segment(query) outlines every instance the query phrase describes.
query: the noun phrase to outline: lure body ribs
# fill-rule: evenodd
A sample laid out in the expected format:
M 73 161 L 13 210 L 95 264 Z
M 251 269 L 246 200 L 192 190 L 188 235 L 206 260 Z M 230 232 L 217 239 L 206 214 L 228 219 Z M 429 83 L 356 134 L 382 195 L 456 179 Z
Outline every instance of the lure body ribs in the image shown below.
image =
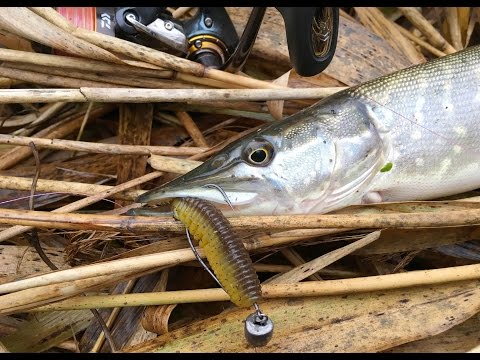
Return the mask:
M 230 224 L 220 211 L 207 201 L 193 198 L 178 198 L 173 200 L 171 206 L 175 218 L 183 223 L 205 253 L 209 263 L 215 275 L 235 305 L 242 307 L 248 307 L 261 300 L 261 289 L 259 280 L 252 263 L 251 259 L 240 238 L 232 229 Z

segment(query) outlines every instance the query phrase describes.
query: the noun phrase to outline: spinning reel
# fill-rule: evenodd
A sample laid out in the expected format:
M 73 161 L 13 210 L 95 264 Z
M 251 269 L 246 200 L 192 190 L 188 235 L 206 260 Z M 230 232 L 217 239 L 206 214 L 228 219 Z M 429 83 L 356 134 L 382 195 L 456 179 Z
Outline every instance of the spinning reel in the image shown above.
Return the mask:
M 220 69 L 231 72 L 236 72 L 242 69 L 252 49 L 265 13 L 266 7 L 254 7 L 240 38 L 227 12 L 224 7 L 200 7 L 194 16 L 184 21 L 175 20 L 165 7 L 77 8 L 63 7 L 56 10 L 78 26 L 88 27 L 92 30 L 97 31 L 160 50 L 201 63 L 206 66 Z M 321 72 L 328 66 L 334 55 L 338 36 L 339 10 L 334 7 L 277 7 L 284 20 L 285 24 L 290 60 L 297 73 L 302 76 L 312 76 Z

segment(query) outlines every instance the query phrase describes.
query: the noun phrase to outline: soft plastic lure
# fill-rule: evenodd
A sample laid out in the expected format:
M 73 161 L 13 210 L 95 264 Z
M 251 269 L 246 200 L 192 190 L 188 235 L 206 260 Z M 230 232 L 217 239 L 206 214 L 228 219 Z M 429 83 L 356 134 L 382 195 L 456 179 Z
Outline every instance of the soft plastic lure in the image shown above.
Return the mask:
M 256 311 L 246 318 L 244 330 L 246 340 L 253 346 L 264 346 L 271 338 L 273 334 L 273 321 L 259 309 L 257 302 L 262 298 L 260 283 L 248 253 L 238 235 L 233 231 L 229 222 L 220 211 L 209 202 L 198 198 L 185 197 L 173 199 L 171 205 L 174 217 L 185 225 L 190 245 L 198 259 L 206 269 L 226 292 L 234 304 L 240 307 L 254 306 Z M 190 233 L 204 251 L 212 269 L 213 275 L 197 253 L 190 237 Z
M 194 239 L 204 251 L 212 269 L 220 284 L 230 297 L 232 302 L 239 307 L 248 307 L 253 305 L 261 299 L 261 289 L 258 277 L 253 267 L 252 261 L 239 236 L 233 231 L 229 222 L 220 211 L 209 202 L 201 199 L 188 197 L 174 199 L 171 204 L 174 217 L 183 223 Z

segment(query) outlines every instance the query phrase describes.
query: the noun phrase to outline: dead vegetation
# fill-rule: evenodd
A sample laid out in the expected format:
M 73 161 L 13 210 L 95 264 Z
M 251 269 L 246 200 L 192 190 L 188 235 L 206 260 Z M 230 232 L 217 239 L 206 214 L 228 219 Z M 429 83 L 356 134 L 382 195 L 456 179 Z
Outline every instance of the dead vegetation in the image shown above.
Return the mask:
M 212 69 L 172 55 L 75 27 L 51 8 L 10 8 L 0 8 L 0 187 L 0 352 L 111 352 L 111 341 L 119 352 L 161 351 L 166 352 L 361 352 L 479 352 L 480 196 L 479 191 L 437 201 L 398 203 L 352 207 L 326 215 L 230 218 L 233 226 L 242 236 L 262 283 L 265 300 L 261 308 L 276 322 L 273 340 L 262 349 L 249 347 L 243 338 L 243 322 L 252 309 L 235 309 L 228 301 L 228 297 L 200 267 L 186 241 L 183 226 L 171 217 L 125 217 L 136 196 L 185 172 L 257 126 L 292 114 L 321 98 L 349 86 L 480 43 L 479 8 L 342 8 L 338 44 L 334 60 L 322 74 L 304 79 L 291 70 L 282 19 L 274 7 L 268 9 L 252 53 L 242 73 L 234 74 Z M 227 8 L 239 32 L 243 30 L 250 8 Z M 98 309 L 109 329 L 107 339 L 89 309 Z M 40 45 L 60 50 L 68 56 L 33 52 Z M 34 248 L 39 244 L 57 271 L 52 271 Z M 176 17 L 191 16 L 192 8 L 171 9 Z

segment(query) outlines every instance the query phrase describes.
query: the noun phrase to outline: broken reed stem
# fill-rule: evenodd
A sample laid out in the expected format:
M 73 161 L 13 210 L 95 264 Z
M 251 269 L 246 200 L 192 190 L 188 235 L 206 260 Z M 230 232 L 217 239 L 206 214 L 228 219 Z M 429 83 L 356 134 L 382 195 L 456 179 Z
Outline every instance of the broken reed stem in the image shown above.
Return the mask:
M 185 14 L 193 8 L 194 7 L 178 7 L 177 9 L 173 11 L 172 16 L 173 18 L 177 19 L 184 15 Z
M 52 104 L 48 104 L 43 106 L 36 111 L 33 111 L 29 113 L 20 115 L 14 115 L 10 117 L 5 118 L 5 117 L 0 118 L 0 121 L 2 128 L 15 127 L 24 126 L 30 124 L 38 118 L 38 117 L 43 115 L 47 110 L 53 106 L 59 103 L 54 103 Z
M 45 139 L 62 138 L 79 129 L 83 120 L 86 110 L 79 110 L 67 118 L 61 121 L 39 131 L 36 136 L 43 138 L 48 141 Z M 15 147 L 0 156 L 0 170 L 7 169 L 15 165 L 19 162 L 29 157 L 31 153 L 28 148 L 20 147 Z M 110 104 L 108 105 L 101 105 L 92 110 L 90 117 L 94 119 L 109 113 L 116 107 Z M 10 135 L 2 135 L 5 136 L 12 136 Z
M 176 73 L 174 79 L 194 84 L 212 87 L 217 88 L 226 88 L 243 89 L 246 87 L 239 85 L 230 83 L 218 80 L 203 78 L 198 77 L 191 75 L 183 73 Z
M 179 174 L 184 174 L 188 172 L 202 164 L 202 162 L 194 160 L 185 159 L 181 159 L 163 156 L 157 155 L 151 155 L 147 161 L 153 169 L 160 171 L 169 172 Z
M 75 27 L 52 8 L 32 8 L 36 13 L 60 27 L 64 31 L 90 43 L 103 49 L 116 53 L 122 54 L 130 58 L 154 64 L 163 67 L 202 78 L 203 77 L 243 86 L 257 88 L 281 88 L 280 86 L 264 81 L 245 77 L 240 75 L 232 74 L 219 70 L 206 68 L 201 64 L 166 53 L 121 39 L 85 29 Z
M 334 87 L 332 88 L 294 88 L 272 89 L 113 89 L 91 88 L 81 88 L 80 91 L 89 101 L 102 102 L 183 102 L 189 103 L 194 102 L 198 103 L 217 100 L 224 101 L 254 101 L 311 99 L 315 100 L 324 98 L 346 88 Z
M 0 144 L 5 144 L 27 146 L 30 142 L 34 142 L 37 147 L 59 150 L 81 151 L 91 153 L 99 153 L 119 155 L 149 155 L 153 154 L 160 155 L 182 156 L 199 154 L 209 149 L 208 148 L 190 147 L 156 146 L 107 144 L 79 141 L 56 139 L 48 139 L 33 137 L 24 137 L 2 134 L 0 134 Z
M 154 179 L 162 175 L 163 173 L 156 171 L 126 182 L 91 196 L 74 202 L 54 210 L 49 214 L 58 213 L 64 213 L 78 210 L 86 206 L 88 206 L 110 196 L 115 193 L 121 192 L 133 187 Z M 14 236 L 19 235 L 33 228 L 29 226 L 14 226 L 1 231 L 0 232 L 0 242 L 7 240 Z
M 207 142 L 201 131 L 188 113 L 184 111 L 178 111 L 175 113 L 185 129 L 192 139 L 195 145 L 199 147 L 209 147 Z
M 7 89 L 0 89 L 0 103 L 4 104 L 17 103 L 42 103 L 65 102 L 76 102 L 80 103 L 88 101 L 79 89 Z
M 65 52 L 71 54 L 88 58 L 116 63 L 121 63 L 121 60 L 113 54 L 95 45 L 74 36 L 67 31 L 53 24 L 44 18 L 31 11 L 25 7 L 4 7 L 0 13 L 0 27 L 14 34 L 22 37 Z M 50 8 L 52 12 L 57 12 L 52 8 Z
M 0 65 L 0 75 L 12 79 L 20 80 L 31 83 L 54 87 L 74 88 L 87 87 L 105 87 L 110 88 L 115 87 L 122 88 L 127 86 L 98 81 L 86 80 L 80 79 L 73 77 L 54 75 L 25 70 L 4 67 Z
M 425 57 L 420 53 L 410 41 L 403 36 L 395 26 L 394 22 L 385 17 L 379 9 L 374 7 L 356 7 L 354 8 L 362 23 L 373 31 L 378 35 L 386 39 L 392 47 L 396 49 L 403 54 L 414 64 L 422 63 L 426 61 Z
M 480 224 L 480 209 L 461 210 L 426 212 L 363 214 L 292 215 L 270 216 L 248 216 L 230 217 L 229 221 L 234 229 L 244 231 L 269 229 L 270 230 L 305 229 L 328 228 L 401 228 L 457 226 L 476 225 Z M 23 225 L 47 228 L 59 228 L 75 230 L 133 231 L 168 231 L 179 232 L 185 229 L 179 221 L 169 217 L 156 217 L 140 216 L 132 217 L 108 215 L 78 214 L 69 214 L 54 210 L 54 212 L 0 209 L 0 223 L 6 224 Z M 111 196 L 111 192 L 107 192 L 103 197 Z M 152 173 L 144 176 L 151 176 L 156 174 Z
M 16 62 L 4 62 L 3 67 L 14 69 L 27 73 L 35 73 L 43 79 L 42 74 L 53 75 L 57 76 L 59 78 L 76 79 L 110 85 L 110 87 L 121 87 L 160 88 L 191 88 L 192 86 L 186 83 L 164 79 L 148 77 L 141 77 L 133 75 L 119 75 L 107 73 L 101 73 L 93 72 L 88 68 L 80 70 L 75 69 L 57 68 L 50 66 L 31 64 L 24 64 Z M 82 87 L 80 86 L 68 86 L 71 87 Z
M 92 184 L 75 182 L 43 179 L 38 179 L 36 186 L 36 192 L 55 192 L 76 195 L 90 196 L 113 188 L 113 186 Z M 0 189 L 19 190 L 29 191 L 32 186 L 32 181 L 30 178 L 10 176 L 4 176 L 0 175 Z M 126 200 L 133 201 L 137 197 L 145 192 L 145 190 L 129 190 L 110 195 L 110 199 Z
M 287 247 L 280 249 L 281 254 L 291 263 L 295 266 L 282 272 L 285 273 L 291 270 L 295 267 L 301 266 L 306 263 L 306 262 L 298 252 L 292 247 Z M 323 280 L 317 272 L 313 274 L 308 276 L 307 278 L 313 281 L 319 281 Z M 278 277 L 274 276 L 262 282 L 262 284 L 271 283 Z M 258 272 L 258 268 L 254 267 L 257 272 Z
M 30 128 L 46 120 L 47 120 L 64 106 L 68 103 L 61 102 L 44 105 L 37 111 L 26 114 L 20 115 L 15 115 L 11 117 L 7 120 L 0 120 L 1 128 L 25 126 L 24 127 L 15 131 L 16 132 L 22 131 L 26 129 L 26 128 Z
M 431 44 L 448 54 L 455 53 L 456 51 L 454 47 L 446 41 L 442 35 L 438 32 L 418 10 L 413 7 L 397 7 L 409 21 L 423 34 Z
M 0 294 L 2 294 L 31 289 L 49 285 L 63 283 L 100 276 L 105 276 L 115 274 L 120 272 L 126 274 L 136 273 L 162 267 L 172 266 L 196 259 L 195 255 L 189 247 L 184 249 L 167 251 L 155 254 L 143 255 L 99 263 L 76 267 L 71 269 L 57 271 L 8 283 L 0 284 Z M 199 256 L 205 257 L 202 249 L 198 249 Z M 3 297 L 0 297 L 0 313 L 3 306 L 1 306 Z
M 131 102 L 135 103 L 142 102 L 176 102 L 199 103 L 214 101 L 256 101 L 279 100 L 295 100 L 304 99 L 317 100 L 331 95 L 337 92 L 347 89 L 346 87 L 314 88 L 263 89 L 140 89 L 132 88 L 128 89 L 114 88 L 109 89 L 90 87 L 84 87 L 77 89 L 0 89 L 0 103 L 45 103 L 65 101 L 72 102 L 95 102 L 99 103 L 106 102 Z
M 268 82 L 230 73 L 216 69 L 206 68 L 201 64 L 140 45 L 136 44 L 117 38 L 108 36 L 97 32 L 93 32 L 85 29 L 77 28 L 73 34 L 78 37 L 112 52 L 117 52 L 135 59 L 147 62 L 163 67 L 202 78 L 202 77 L 242 86 L 249 88 L 271 89 L 282 88 L 281 86 Z
M 156 70 L 126 65 L 116 64 L 95 60 L 89 59 L 47 54 L 35 53 L 24 51 L 0 48 L 0 61 L 10 61 L 16 63 L 20 63 L 45 66 L 47 67 L 63 69 L 88 70 L 96 73 L 100 72 L 119 75 L 133 76 L 150 77 L 164 79 L 170 79 L 175 73 L 171 70 Z
M 440 57 L 447 55 L 445 52 L 439 50 L 427 42 L 424 41 L 406 29 L 399 25 L 395 23 L 395 25 L 400 32 L 406 37 L 420 46 L 424 48 L 435 56 Z
M 268 284 L 262 285 L 262 294 L 265 299 L 278 298 L 286 298 L 312 296 L 319 296 L 342 295 L 378 291 L 383 291 L 416 286 L 423 286 L 441 284 L 453 282 L 480 279 L 480 264 L 474 264 L 447 268 L 415 271 L 385 275 L 336 280 L 312 281 L 289 284 Z M 151 293 L 116 295 L 101 295 L 73 298 L 34 309 L 29 311 L 75 310 L 95 308 L 160 305 L 201 302 L 222 301 L 230 300 L 228 295 L 221 288 L 209 289 L 174 291 Z
M 458 51 L 463 49 L 461 38 L 460 28 L 458 16 L 458 11 L 457 7 L 446 7 L 445 9 L 447 22 L 450 35 L 452 42 L 453 47 Z
M 66 283 L 37 287 L 6 295 L 0 297 L 0 314 L 20 312 L 25 309 L 47 304 L 53 301 L 61 300 L 73 296 L 83 294 L 85 292 L 107 287 L 113 283 L 125 280 L 129 275 L 120 271 L 115 274 L 102 275 L 79 279 L 75 281 L 70 281 Z
M 320 270 L 336 261 L 357 250 L 371 243 L 379 238 L 381 234 L 381 231 L 376 231 L 367 235 L 361 239 L 314 259 L 299 266 L 273 279 L 268 284 L 294 283 L 299 282 L 316 273 Z
M 99 335 L 94 345 L 90 351 L 92 353 L 99 352 L 105 340 L 105 332 L 102 330 Z M 106 326 L 109 330 L 110 329 L 117 318 L 121 308 L 117 307 L 112 310 L 112 311 L 109 316 L 108 320 L 106 322 Z M 129 280 L 125 288 L 122 292 L 124 294 L 130 293 L 130 292 L 133 288 L 135 284 L 135 280 Z
M 26 127 L 15 130 L 12 134 L 19 135 L 33 132 L 33 128 L 48 120 L 64 107 L 68 104 L 64 102 L 57 102 L 59 103 L 54 103 L 50 106 L 35 119 L 26 126 Z

